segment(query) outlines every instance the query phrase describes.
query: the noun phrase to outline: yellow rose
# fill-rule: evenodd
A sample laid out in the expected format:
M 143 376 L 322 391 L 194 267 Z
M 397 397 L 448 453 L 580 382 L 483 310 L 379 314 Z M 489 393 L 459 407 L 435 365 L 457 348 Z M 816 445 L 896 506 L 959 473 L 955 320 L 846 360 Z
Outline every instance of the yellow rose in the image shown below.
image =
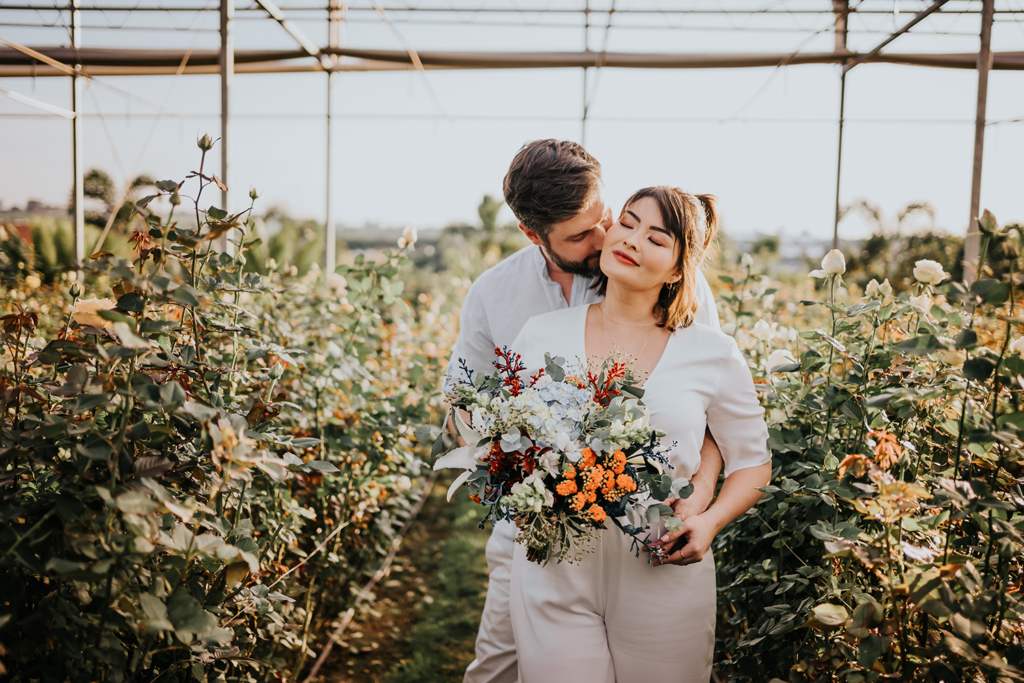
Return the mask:
M 116 307 L 116 301 L 108 298 L 98 299 L 97 298 L 80 300 L 71 310 L 73 319 L 81 326 L 90 326 L 108 329 L 112 328 L 113 322 L 101 318 L 97 313 L 103 310 L 110 310 Z

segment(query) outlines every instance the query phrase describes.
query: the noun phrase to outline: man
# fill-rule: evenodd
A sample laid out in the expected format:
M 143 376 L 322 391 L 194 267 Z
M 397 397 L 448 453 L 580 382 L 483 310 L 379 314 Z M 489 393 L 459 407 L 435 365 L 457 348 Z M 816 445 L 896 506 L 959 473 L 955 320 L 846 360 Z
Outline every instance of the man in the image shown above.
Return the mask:
M 504 199 L 519 220 L 519 227 L 533 244 L 484 272 L 470 288 L 460 313 L 460 332 L 448 366 L 449 379 L 459 376 L 461 360 L 478 376 L 493 372 L 494 348 L 511 345 L 527 320 L 533 316 L 571 306 L 589 305 L 602 299 L 590 285 L 599 272 L 599 260 L 606 229 L 612 225 L 613 215 L 601 196 L 601 165 L 577 143 L 550 139 L 528 143 L 515 156 L 504 181 Z M 496 523 L 486 549 L 490 581 L 476 646 L 476 659 L 466 671 L 464 683 L 517 683 L 518 664 L 509 611 L 509 592 L 516 526 L 510 521 Z M 703 512 L 711 502 L 721 465 L 721 455 L 708 433 L 701 451 L 702 464 L 693 480 L 694 493 L 676 506 L 680 519 Z M 702 274 L 697 281 L 699 305 L 697 322 L 720 327 L 712 293 Z M 698 561 L 707 549 L 690 543 L 674 550 L 665 562 Z

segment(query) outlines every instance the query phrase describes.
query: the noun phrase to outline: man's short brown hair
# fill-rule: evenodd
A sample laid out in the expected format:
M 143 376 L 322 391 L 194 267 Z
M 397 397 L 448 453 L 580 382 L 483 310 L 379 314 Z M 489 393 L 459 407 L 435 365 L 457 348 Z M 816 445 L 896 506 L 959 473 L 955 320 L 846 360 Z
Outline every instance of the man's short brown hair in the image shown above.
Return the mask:
M 531 141 L 523 146 L 515 156 L 504 179 L 504 199 L 520 222 L 545 240 L 553 225 L 571 219 L 587 210 L 596 198 L 601 180 L 601 168 L 599 162 L 575 142 L 551 139 Z

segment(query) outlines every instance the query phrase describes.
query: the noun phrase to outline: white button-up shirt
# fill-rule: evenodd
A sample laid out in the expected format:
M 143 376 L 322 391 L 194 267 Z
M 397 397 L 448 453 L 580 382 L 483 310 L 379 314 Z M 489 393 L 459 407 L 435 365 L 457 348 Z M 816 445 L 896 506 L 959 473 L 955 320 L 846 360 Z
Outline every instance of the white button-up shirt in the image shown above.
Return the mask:
M 473 373 L 474 380 L 494 372 L 495 348 L 511 346 L 525 324 L 531 317 L 556 310 L 600 302 L 602 298 L 591 286 L 593 279 L 577 275 L 573 277 L 569 303 L 565 300 L 561 286 L 550 278 L 545 257 L 537 245 L 529 245 L 481 274 L 468 291 L 460 313 L 460 331 L 449 362 L 445 386 L 464 377 L 460 364 L 460 358 Z M 696 279 L 698 306 L 695 322 L 720 329 L 719 319 L 712 292 L 703 273 L 698 272 Z

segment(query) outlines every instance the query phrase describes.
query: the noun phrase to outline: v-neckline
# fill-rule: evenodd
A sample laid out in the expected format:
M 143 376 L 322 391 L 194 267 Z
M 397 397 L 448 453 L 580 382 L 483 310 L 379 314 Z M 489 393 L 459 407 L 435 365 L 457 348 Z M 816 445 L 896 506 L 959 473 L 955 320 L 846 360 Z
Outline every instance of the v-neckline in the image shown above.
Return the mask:
M 575 307 L 583 310 L 582 319 L 582 323 L 579 327 L 579 345 L 583 353 L 582 357 L 585 365 L 589 363 L 590 357 L 587 352 L 586 341 L 586 330 L 587 318 L 590 308 L 600 304 L 596 303 Z M 639 388 L 645 390 L 660 367 L 676 334 L 671 333 L 663 351 L 657 362 L 648 374 L 644 382 Z

